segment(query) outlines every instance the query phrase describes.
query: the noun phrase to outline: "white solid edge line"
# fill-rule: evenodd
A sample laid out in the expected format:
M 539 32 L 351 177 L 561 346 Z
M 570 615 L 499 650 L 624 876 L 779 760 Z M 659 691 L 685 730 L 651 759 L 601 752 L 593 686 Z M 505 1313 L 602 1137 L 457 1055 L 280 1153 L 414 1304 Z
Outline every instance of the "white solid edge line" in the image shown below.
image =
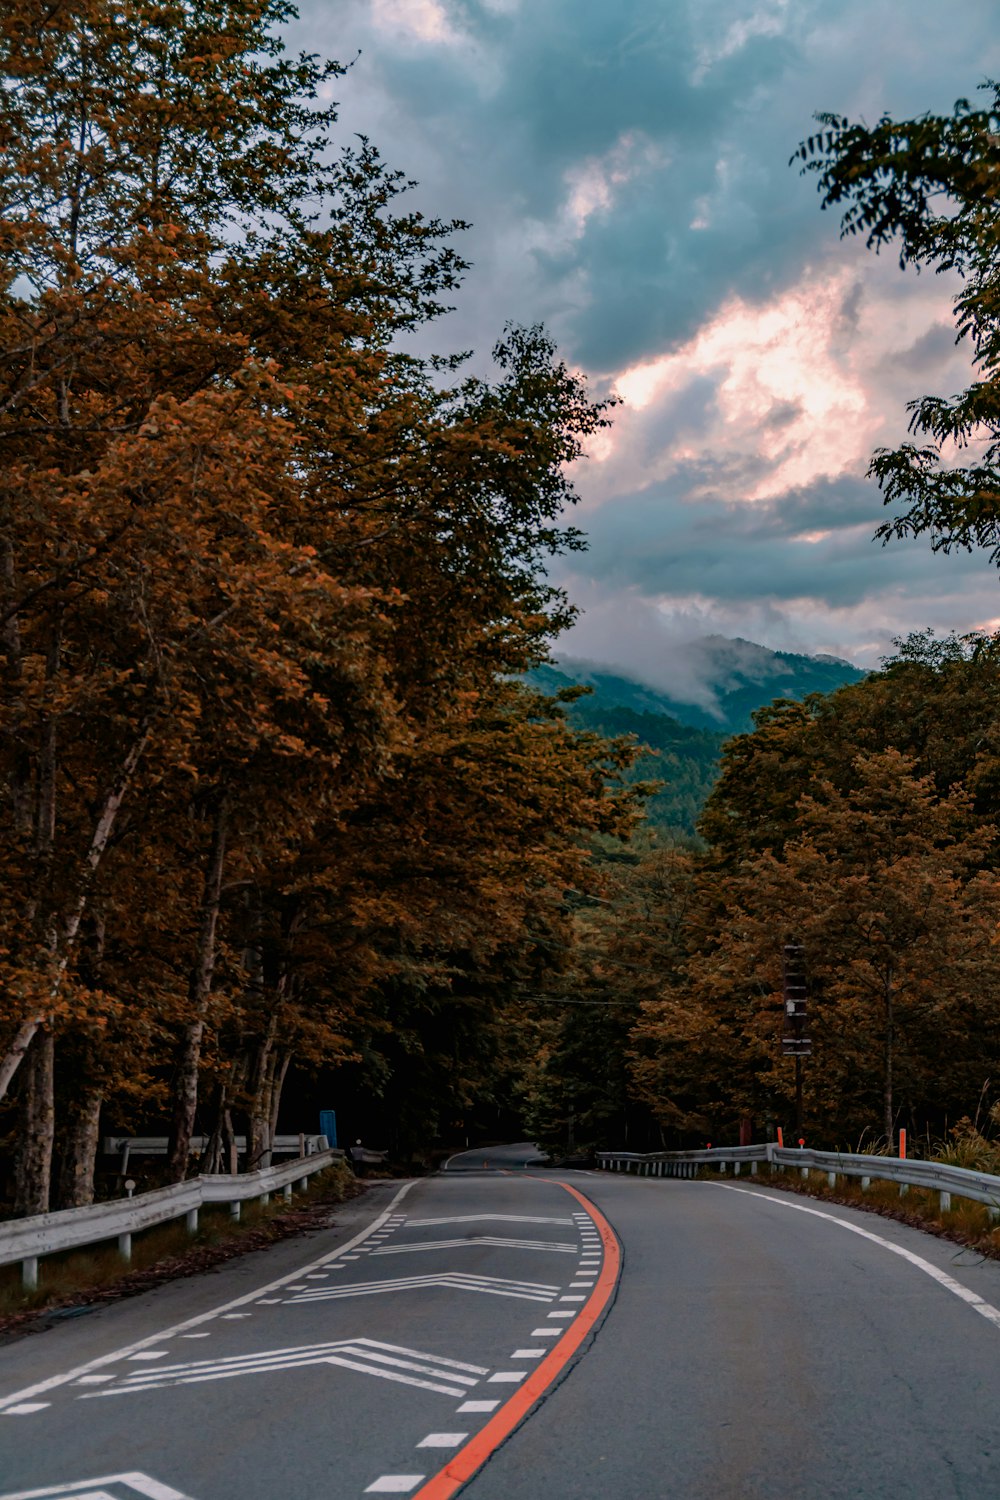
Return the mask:
M 215 1308 L 104 1355 L 99 1356 L 62 1374 L 43 1380 L 0 1399 L 0 1413 L 12 1405 L 72 1381 L 93 1370 L 128 1357 L 136 1352 L 212 1320 L 234 1308 L 253 1302 L 263 1294 L 286 1286 L 307 1272 L 337 1259 L 349 1251 L 370 1233 L 373 1225 L 385 1222 L 393 1208 L 415 1184 L 415 1180 L 403 1185 L 383 1212 L 352 1239 L 339 1248 L 269 1283 Z
M 969 1306 L 988 1321 L 1000 1328 L 1000 1310 L 919 1255 L 877 1234 L 838 1216 L 762 1192 L 720 1183 L 711 1185 L 766 1201 L 781 1207 L 805 1213 L 834 1223 L 861 1237 L 879 1245 L 913 1265 Z

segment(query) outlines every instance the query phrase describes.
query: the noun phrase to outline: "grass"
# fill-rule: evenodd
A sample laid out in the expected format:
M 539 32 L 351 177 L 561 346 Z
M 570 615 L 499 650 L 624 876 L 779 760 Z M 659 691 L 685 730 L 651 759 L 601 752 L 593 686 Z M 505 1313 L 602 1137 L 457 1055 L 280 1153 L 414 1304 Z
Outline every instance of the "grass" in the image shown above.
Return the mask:
M 197 1233 L 188 1234 L 183 1217 L 133 1234 L 131 1263 L 122 1261 L 115 1240 L 39 1258 L 39 1286 L 29 1291 L 22 1286 L 20 1263 L 0 1267 L 0 1325 L 17 1325 L 46 1310 L 71 1308 L 138 1292 L 167 1279 L 196 1273 L 249 1250 L 319 1227 L 317 1210 L 337 1204 L 361 1190 L 352 1173 L 339 1163 L 309 1178 L 309 1188 L 289 1202 L 278 1196 L 265 1206 L 253 1199 L 241 1205 L 241 1219 L 233 1220 L 225 1203 L 201 1208 Z

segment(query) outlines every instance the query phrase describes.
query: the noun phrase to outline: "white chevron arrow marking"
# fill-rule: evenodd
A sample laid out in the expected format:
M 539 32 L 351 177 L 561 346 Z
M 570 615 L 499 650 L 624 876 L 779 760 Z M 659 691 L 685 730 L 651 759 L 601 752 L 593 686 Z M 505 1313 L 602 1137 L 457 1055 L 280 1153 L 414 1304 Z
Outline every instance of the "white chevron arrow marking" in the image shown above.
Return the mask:
M 409 1290 L 430 1289 L 440 1287 L 542 1302 L 552 1302 L 561 1290 L 558 1286 L 511 1279 L 452 1272 L 323 1287 L 310 1288 L 285 1300 L 290 1304 L 309 1304 L 321 1301 Z
M 407 1227 L 426 1227 L 450 1224 L 491 1221 L 574 1226 L 574 1219 L 565 1217 L 544 1217 L 507 1214 L 482 1213 L 468 1215 L 418 1219 L 409 1219 Z
M 187 1363 L 129 1373 L 113 1385 L 80 1394 L 79 1399 L 93 1399 L 247 1375 L 327 1364 L 341 1366 L 370 1375 L 452 1396 L 464 1396 L 489 1369 L 403 1347 L 362 1338 Z
M 132 1472 L 105 1476 L 89 1480 L 0 1495 L 0 1500 L 123 1500 L 122 1492 L 126 1491 L 129 1497 L 138 1495 L 151 1500 L 188 1500 L 181 1493 L 140 1473 Z
M 386 1245 L 371 1252 L 371 1256 L 377 1256 L 482 1245 L 576 1255 L 579 1250 L 578 1245 L 544 1240 L 528 1240 L 478 1235 L 460 1239 L 454 1239 Z

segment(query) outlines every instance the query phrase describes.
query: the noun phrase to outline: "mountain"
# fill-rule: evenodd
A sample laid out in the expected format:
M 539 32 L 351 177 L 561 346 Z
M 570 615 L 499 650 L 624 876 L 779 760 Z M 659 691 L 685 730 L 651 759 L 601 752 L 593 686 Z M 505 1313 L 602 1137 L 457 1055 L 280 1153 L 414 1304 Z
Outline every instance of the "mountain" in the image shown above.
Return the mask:
M 683 649 L 682 671 L 675 660 L 666 659 L 658 676 L 672 687 L 657 687 L 602 664 L 568 657 L 561 658 L 555 667 L 538 669 L 537 682 L 544 687 L 543 673 L 553 673 L 560 687 L 573 682 L 593 687 L 593 700 L 642 712 L 665 714 L 687 725 L 729 735 L 750 730 L 752 711 L 781 697 L 801 699 L 813 692 L 829 693 L 846 684 L 860 681 L 866 674 L 848 662 L 829 655 L 812 656 L 773 650 L 743 639 L 708 636 L 688 643 Z
M 555 665 L 539 667 L 528 675 L 532 684 L 548 694 L 579 683 L 593 690 L 567 707 L 570 721 L 609 736 L 633 734 L 651 751 L 637 762 L 628 779 L 662 781 L 662 786 L 646 806 L 649 823 L 685 836 L 693 834 L 698 817 L 717 776 L 721 747 L 731 735 L 751 729 L 751 712 L 781 696 L 800 699 L 813 692 L 829 693 L 866 675 L 851 664 L 831 656 L 811 656 L 771 651 L 752 642 L 710 636 L 692 644 L 686 655 L 684 676 L 674 672 L 674 680 L 687 685 L 675 689 L 677 696 L 596 663 L 564 657 Z

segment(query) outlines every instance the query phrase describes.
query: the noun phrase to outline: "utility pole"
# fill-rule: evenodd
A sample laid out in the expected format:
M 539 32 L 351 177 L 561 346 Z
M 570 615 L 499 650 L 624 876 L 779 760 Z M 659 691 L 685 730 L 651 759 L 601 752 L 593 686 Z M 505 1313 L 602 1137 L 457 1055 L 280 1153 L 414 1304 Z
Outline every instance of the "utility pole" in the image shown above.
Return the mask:
M 801 944 L 785 944 L 783 954 L 784 1030 L 782 1041 L 782 1053 L 795 1059 L 796 1140 L 803 1137 L 803 1058 L 811 1055 L 811 1040 L 805 1032 L 807 991 L 803 948 Z

